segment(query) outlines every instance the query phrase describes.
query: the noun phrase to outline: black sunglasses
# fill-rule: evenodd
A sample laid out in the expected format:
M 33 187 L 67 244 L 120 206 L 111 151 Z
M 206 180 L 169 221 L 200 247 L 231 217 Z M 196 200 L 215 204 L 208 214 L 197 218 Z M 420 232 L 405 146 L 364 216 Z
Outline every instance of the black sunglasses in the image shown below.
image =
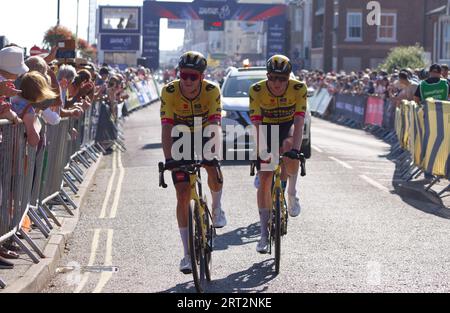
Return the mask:
M 269 75 L 268 78 L 268 80 L 274 82 L 278 80 L 278 81 L 283 82 L 287 82 L 289 79 L 289 77 L 281 76 L 275 76 Z
M 182 80 L 186 80 L 190 79 L 191 81 L 195 81 L 199 79 L 200 79 L 200 75 L 199 74 L 191 73 L 193 74 L 185 73 L 180 73 L 180 77 Z

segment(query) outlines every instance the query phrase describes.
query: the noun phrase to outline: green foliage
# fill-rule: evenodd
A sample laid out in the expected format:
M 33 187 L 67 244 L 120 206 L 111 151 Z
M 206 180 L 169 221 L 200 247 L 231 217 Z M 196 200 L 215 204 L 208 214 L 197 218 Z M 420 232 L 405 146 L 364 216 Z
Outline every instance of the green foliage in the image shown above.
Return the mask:
M 385 62 L 380 65 L 378 69 L 384 69 L 391 73 L 394 69 L 411 68 L 421 68 L 425 67 L 424 53 L 424 49 L 418 45 L 413 46 L 409 46 L 393 48 L 390 52 L 385 60 Z

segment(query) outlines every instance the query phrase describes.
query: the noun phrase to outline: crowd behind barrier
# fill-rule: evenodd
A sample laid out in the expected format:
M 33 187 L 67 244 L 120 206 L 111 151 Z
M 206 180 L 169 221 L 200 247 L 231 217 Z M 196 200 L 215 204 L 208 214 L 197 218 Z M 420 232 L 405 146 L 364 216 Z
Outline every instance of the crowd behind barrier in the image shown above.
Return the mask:
M 420 105 L 413 101 L 404 100 L 399 103 L 389 98 L 362 94 L 330 94 L 329 90 L 322 88 L 315 91 L 308 104 L 313 115 L 323 117 L 353 128 L 363 128 L 393 144 L 391 155 L 396 157 L 401 162 L 400 176 L 406 180 L 410 180 L 424 174 L 434 176 L 425 190 L 430 190 L 430 188 L 442 179 L 450 180 L 450 102 L 429 99 Z M 437 194 L 441 196 L 446 192 L 450 191 L 449 185 Z
M 25 125 L 21 121 L 14 123 L 4 119 L 0 121 L 0 245 L 11 241 L 18 245 L 36 264 L 40 261 L 38 257 L 45 257 L 40 247 L 34 243 L 24 230 L 23 224 L 27 218 L 47 238 L 55 225 L 62 226 L 52 206 L 61 205 L 69 215 L 73 215 L 72 210 L 77 208 L 64 187 L 69 188 L 74 194 L 78 192 L 77 183 L 82 183 L 85 170 L 98 159 L 100 154 L 115 145 L 124 151 L 124 144 L 120 129 L 122 110 L 129 112 L 157 101 L 159 97 L 156 82 L 150 77 L 143 79 L 135 79 L 128 81 L 126 92 L 129 97 L 124 97 L 122 103 L 112 103 L 106 94 L 100 97 L 87 108 L 79 118 L 70 117 L 62 118 L 57 125 L 48 125 L 40 115 L 39 119 L 43 126 L 39 132 L 42 140 L 36 148 L 28 143 Z M 6 284 L 0 277 L 0 287 L 4 288 Z M 24 239 L 31 248 L 27 247 L 20 238 Z M 139 103 L 133 103 L 137 99 Z

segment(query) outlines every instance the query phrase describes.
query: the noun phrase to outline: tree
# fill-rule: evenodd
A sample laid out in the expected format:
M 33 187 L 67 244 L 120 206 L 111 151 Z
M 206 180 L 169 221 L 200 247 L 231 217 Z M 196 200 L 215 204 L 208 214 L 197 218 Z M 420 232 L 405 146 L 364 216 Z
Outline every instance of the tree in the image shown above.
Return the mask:
M 63 40 L 74 39 L 74 34 L 66 27 L 59 25 L 61 26 L 56 26 L 52 27 L 48 30 L 47 31 L 44 36 L 43 42 L 46 47 L 46 48 L 50 48 L 56 46 L 58 42 Z
M 424 52 L 423 48 L 417 44 L 418 45 L 413 46 L 409 46 L 393 48 L 388 55 L 384 63 L 379 66 L 380 69 L 384 69 L 391 73 L 395 69 L 408 68 L 421 68 L 425 67 Z

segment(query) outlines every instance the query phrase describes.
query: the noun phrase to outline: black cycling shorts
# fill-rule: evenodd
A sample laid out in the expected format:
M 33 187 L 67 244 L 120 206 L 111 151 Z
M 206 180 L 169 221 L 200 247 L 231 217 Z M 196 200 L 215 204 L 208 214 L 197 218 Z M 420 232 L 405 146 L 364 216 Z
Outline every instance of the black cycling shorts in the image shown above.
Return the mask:
M 278 148 L 277 146 L 278 151 L 275 151 L 278 153 L 280 149 L 283 145 L 284 140 L 285 140 L 289 137 L 293 137 L 293 121 L 285 123 L 279 124 L 278 123 L 279 131 L 279 136 Z M 267 131 L 266 138 L 268 150 L 267 152 L 272 153 L 273 149 L 271 139 L 272 130 L 273 131 L 276 129 L 271 127 L 272 125 L 265 124 L 261 124 L 267 126 Z M 261 166 L 261 160 L 258 156 L 257 163 L 257 170 L 260 170 Z

